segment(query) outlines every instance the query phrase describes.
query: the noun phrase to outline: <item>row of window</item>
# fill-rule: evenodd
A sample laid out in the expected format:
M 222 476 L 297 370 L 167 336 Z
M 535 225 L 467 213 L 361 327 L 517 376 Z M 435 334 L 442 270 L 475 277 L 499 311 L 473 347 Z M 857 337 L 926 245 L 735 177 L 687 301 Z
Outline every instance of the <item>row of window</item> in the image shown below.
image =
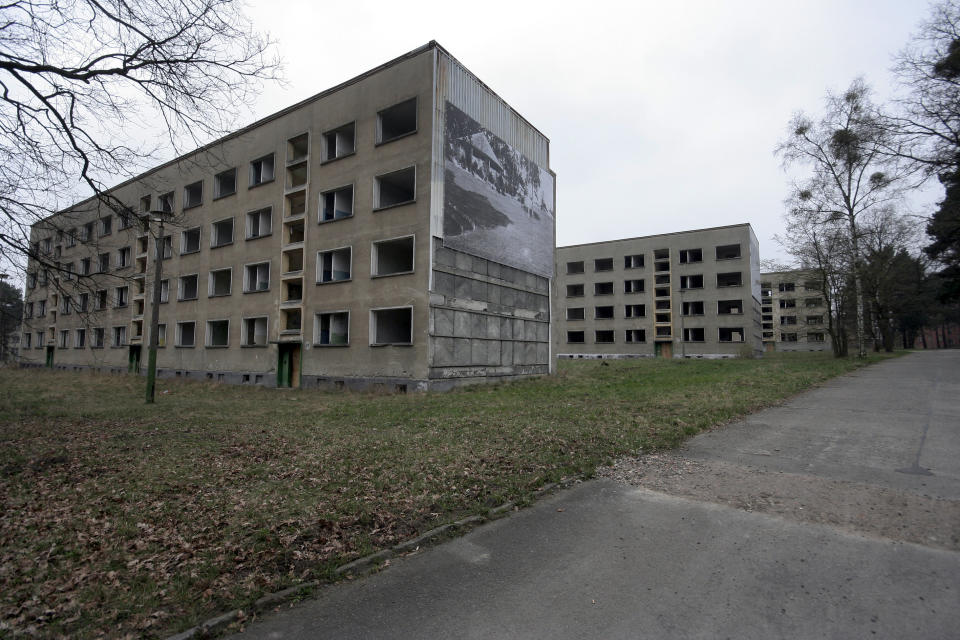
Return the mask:
M 718 328 L 718 342 L 739 343 L 744 342 L 744 332 L 742 328 Z M 705 328 L 684 328 L 683 333 L 683 342 L 705 342 Z M 626 329 L 622 340 L 626 343 L 641 343 L 646 342 L 646 331 L 642 329 Z M 616 342 L 614 330 L 596 330 L 594 334 L 593 344 L 610 344 Z M 574 344 L 582 344 L 586 342 L 586 331 L 567 331 L 567 343 Z
M 805 316 L 805 323 L 809 325 L 822 325 L 824 320 L 822 315 L 817 315 L 813 316 Z M 780 325 L 798 325 L 798 316 L 780 316 Z M 762 318 L 764 328 L 772 328 L 773 320 L 772 316 L 763 315 Z
M 741 248 L 739 244 L 728 245 L 716 246 L 715 251 L 716 260 L 726 260 L 741 258 Z M 690 264 L 703 262 L 703 251 L 700 247 L 693 249 L 686 249 L 678 251 L 678 263 L 683 264 Z M 623 268 L 627 270 L 645 267 L 645 257 L 642 253 L 623 256 Z M 611 257 L 593 259 L 593 272 L 605 272 L 614 270 L 615 260 Z M 570 275 L 581 274 L 585 272 L 585 261 L 570 261 L 566 263 L 566 273 Z M 669 249 L 662 249 L 653 251 L 654 260 L 658 265 L 663 261 L 669 261 Z M 667 268 L 662 270 L 670 270 L 667 263 Z
M 797 290 L 796 283 L 792 282 L 780 282 L 777 286 L 778 291 L 781 293 L 795 292 Z M 764 297 L 772 297 L 773 291 L 773 285 L 769 282 L 761 282 L 761 295 Z M 803 283 L 804 290 L 813 291 L 821 291 L 821 286 L 819 282 L 809 280 Z
M 376 309 L 370 310 L 370 327 L 369 346 L 396 345 L 408 345 L 413 343 L 412 306 Z M 350 311 L 326 311 L 316 313 L 314 317 L 314 346 L 350 346 Z M 246 347 L 267 347 L 268 325 L 268 316 L 242 318 L 241 325 L 240 345 Z M 227 319 L 207 320 L 203 346 L 210 348 L 222 348 L 231 346 L 231 321 Z M 197 321 L 181 321 L 176 323 L 175 347 L 192 348 L 197 346 L 198 330 Z M 57 346 L 61 348 L 87 348 L 87 328 L 77 328 L 72 330 L 64 329 L 59 332 Z M 106 346 L 107 330 L 101 327 L 90 328 L 89 348 L 102 348 Z M 128 346 L 126 325 L 111 327 L 111 348 Z M 163 347 L 167 345 L 167 324 L 158 324 L 158 346 Z M 31 348 L 33 333 L 23 333 L 23 347 Z M 36 334 L 36 348 L 44 347 L 44 332 L 39 330 Z
M 717 302 L 717 315 L 741 315 L 743 311 L 742 300 L 722 300 Z M 683 303 L 681 313 L 685 316 L 700 316 L 705 315 L 705 306 L 703 301 L 688 301 Z M 623 307 L 623 319 L 646 317 L 646 304 L 630 304 Z M 615 319 L 615 306 L 611 305 L 595 306 L 593 318 L 598 319 Z M 566 311 L 566 319 L 570 321 L 585 320 L 585 307 L 568 307 Z M 657 306 L 657 312 L 664 311 L 669 315 L 669 307 L 663 307 Z
M 742 286 L 742 272 L 717 273 L 717 288 L 734 287 Z M 703 275 L 680 276 L 680 290 L 700 289 L 704 287 Z M 645 279 L 640 279 L 623 280 L 623 292 L 628 294 L 635 293 L 643 293 L 645 289 Z M 615 288 L 615 282 L 596 282 L 593 286 L 593 295 L 597 296 L 610 295 L 614 294 Z M 663 282 L 658 275 L 655 284 L 655 295 L 659 297 L 669 296 L 669 275 Z M 566 289 L 566 297 L 581 297 L 585 295 L 585 284 L 567 284 Z
M 823 306 L 823 299 L 818 297 L 803 299 L 803 303 L 806 308 L 814 308 Z M 789 309 L 796 308 L 798 300 L 793 298 L 784 298 L 779 300 L 779 308 L 784 309 Z M 763 299 L 761 304 L 765 305 L 762 310 L 767 313 L 772 313 L 772 299 Z
M 825 342 L 825 333 L 821 332 L 810 332 L 805 335 L 806 342 L 815 343 L 821 343 Z M 799 337 L 797 333 L 780 333 L 780 341 L 785 342 L 799 342 Z M 771 340 L 775 338 L 775 333 L 771 331 L 766 331 L 762 333 L 763 340 Z

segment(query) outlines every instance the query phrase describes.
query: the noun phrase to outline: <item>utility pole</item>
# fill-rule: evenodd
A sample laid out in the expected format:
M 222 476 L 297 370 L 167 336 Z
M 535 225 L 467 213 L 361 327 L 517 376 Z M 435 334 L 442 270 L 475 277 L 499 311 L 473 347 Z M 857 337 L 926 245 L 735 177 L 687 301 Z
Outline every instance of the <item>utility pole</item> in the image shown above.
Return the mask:
M 164 233 L 164 221 L 166 217 L 172 215 L 169 211 L 151 211 L 141 217 L 148 229 L 150 222 L 158 222 L 159 226 L 155 241 L 155 258 L 154 281 L 152 296 L 150 331 L 148 359 L 146 394 L 145 400 L 148 405 L 155 402 L 156 362 L 158 343 L 159 309 L 161 289 Z

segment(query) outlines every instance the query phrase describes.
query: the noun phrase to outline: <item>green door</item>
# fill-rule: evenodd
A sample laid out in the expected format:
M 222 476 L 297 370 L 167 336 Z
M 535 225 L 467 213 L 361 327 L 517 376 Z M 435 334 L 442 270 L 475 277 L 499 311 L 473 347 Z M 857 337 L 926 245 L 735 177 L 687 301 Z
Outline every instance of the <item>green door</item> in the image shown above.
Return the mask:
M 291 350 L 288 345 L 280 344 L 278 348 L 277 383 L 277 387 L 284 388 L 290 387 L 292 370 L 292 357 Z
M 45 366 L 48 368 L 53 368 L 54 364 L 54 357 L 55 347 L 51 346 L 46 346 L 46 359 Z
M 129 349 L 128 373 L 140 374 L 141 358 L 141 345 L 131 345 Z

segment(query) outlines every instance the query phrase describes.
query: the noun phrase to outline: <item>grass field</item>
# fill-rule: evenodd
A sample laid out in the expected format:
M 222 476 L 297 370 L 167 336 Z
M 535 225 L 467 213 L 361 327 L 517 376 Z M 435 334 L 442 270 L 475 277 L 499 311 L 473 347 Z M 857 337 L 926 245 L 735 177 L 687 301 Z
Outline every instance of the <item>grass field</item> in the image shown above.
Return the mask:
M 686 360 L 564 361 L 557 376 L 517 383 L 479 386 L 444 394 L 385 395 L 288 391 L 162 379 L 156 405 L 143 405 L 143 379 L 35 370 L 0 370 L 0 637 L 32 631 L 44 637 L 163 637 L 228 609 L 244 607 L 259 596 L 303 581 L 332 578 L 332 570 L 347 560 L 396 543 L 428 529 L 511 500 L 523 503 L 537 487 L 565 476 L 587 473 L 619 456 L 675 446 L 688 436 L 776 402 L 864 363 L 822 355 L 798 354 L 720 361 Z

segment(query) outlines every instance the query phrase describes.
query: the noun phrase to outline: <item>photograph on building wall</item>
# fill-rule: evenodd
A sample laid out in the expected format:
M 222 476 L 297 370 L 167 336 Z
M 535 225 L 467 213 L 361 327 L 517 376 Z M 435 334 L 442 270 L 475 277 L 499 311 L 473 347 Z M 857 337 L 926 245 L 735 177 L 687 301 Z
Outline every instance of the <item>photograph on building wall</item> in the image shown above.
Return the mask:
M 547 277 L 552 276 L 554 235 L 554 181 L 553 176 L 447 101 L 444 147 L 444 237 L 446 246 Z

